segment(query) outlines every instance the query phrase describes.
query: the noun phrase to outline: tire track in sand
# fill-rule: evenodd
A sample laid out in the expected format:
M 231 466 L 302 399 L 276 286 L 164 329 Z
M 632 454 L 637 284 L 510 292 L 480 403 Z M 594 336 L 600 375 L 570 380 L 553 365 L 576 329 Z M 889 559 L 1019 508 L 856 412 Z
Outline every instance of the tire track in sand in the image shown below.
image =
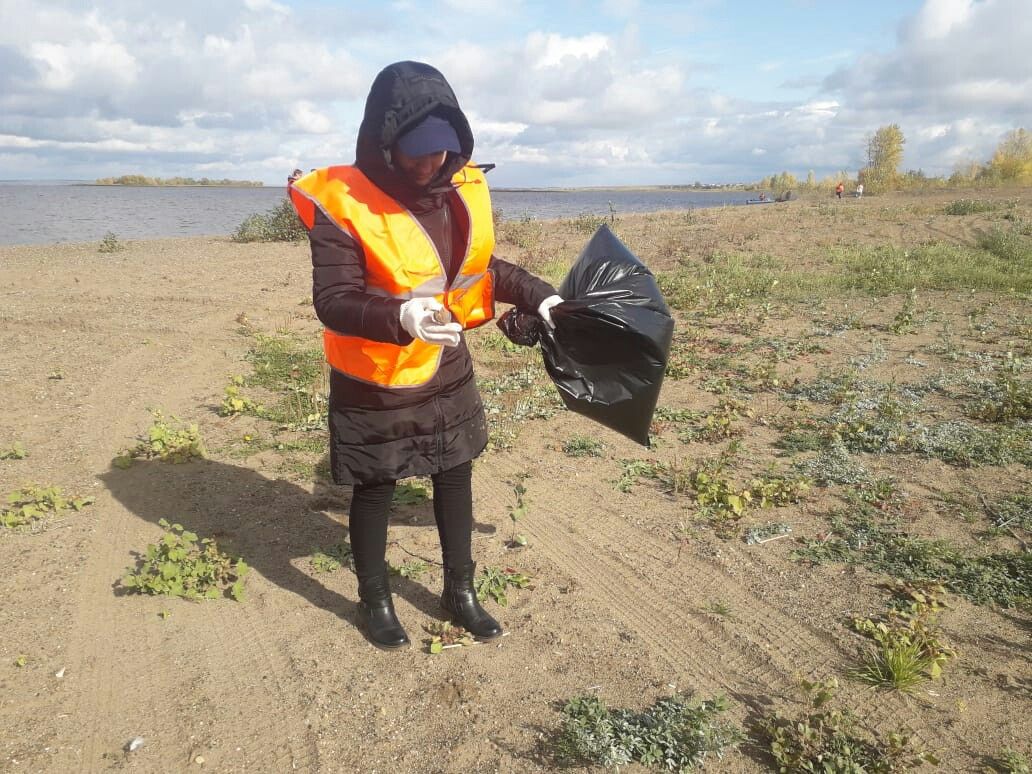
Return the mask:
M 147 718 L 157 739 L 153 746 L 163 766 L 185 755 L 206 736 L 243 749 L 246 760 L 220 762 L 205 754 L 221 770 L 318 771 L 319 763 L 314 740 L 303 719 L 302 700 L 291 687 L 297 672 L 266 613 L 247 605 L 203 604 L 192 607 L 186 620 L 193 623 L 186 646 L 177 653 L 175 645 L 157 652 L 136 646 L 142 617 L 135 605 L 119 603 L 110 586 L 131 562 L 128 554 L 153 539 L 153 528 L 103 491 L 96 506 L 101 519 L 87 558 L 68 651 L 79 682 L 77 714 L 82 753 L 67 761 L 67 770 L 97 771 L 108 767 L 104 759 L 140 730 L 134 728 L 134 717 Z M 167 387 L 162 374 L 185 374 L 187 362 L 194 373 L 225 371 L 225 357 L 220 347 L 201 347 L 205 331 L 229 331 L 229 314 L 223 309 L 190 320 L 191 347 L 137 347 L 115 358 L 105 369 L 106 375 L 94 386 L 78 432 L 80 438 L 92 438 L 95 448 L 86 458 L 95 471 L 106 471 L 113 453 L 140 430 L 131 424 L 126 407 L 140 406 L 141 396 L 157 402 Z M 184 687 L 198 688 L 214 709 L 213 717 L 183 717 L 194 708 L 177 706 L 176 697 L 191 695 Z M 197 384 L 175 383 L 177 394 L 209 390 L 213 381 L 199 379 Z
M 545 484 L 550 489 L 536 491 L 538 500 L 549 499 L 549 510 L 532 507 L 520 522 L 535 548 L 577 581 L 578 587 L 623 627 L 634 633 L 677 680 L 698 690 L 727 692 L 758 706 L 772 698 L 796 698 L 796 675 L 840 676 L 851 663 L 851 654 L 843 651 L 831 636 L 788 615 L 752 592 L 730 573 L 727 562 L 694 555 L 679 562 L 659 561 L 657 557 L 677 555 L 672 543 L 614 514 L 600 500 L 600 492 L 582 486 L 575 477 Z M 963 743 L 945 728 L 918 721 L 909 698 L 895 694 L 879 694 L 879 700 L 864 707 L 864 723 L 879 731 L 896 730 L 904 717 L 919 743 L 934 749 L 955 749 Z M 525 461 L 498 455 L 485 464 L 489 471 L 477 476 L 474 486 L 492 512 L 503 512 L 511 494 L 505 481 L 525 468 Z M 700 606 L 713 599 L 726 600 L 735 614 L 733 622 L 707 615 Z M 740 565 L 737 572 L 747 571 L 752 560 L 732 546 L 728 548 Z M 586 527 L 584 513 L 594 514 Z

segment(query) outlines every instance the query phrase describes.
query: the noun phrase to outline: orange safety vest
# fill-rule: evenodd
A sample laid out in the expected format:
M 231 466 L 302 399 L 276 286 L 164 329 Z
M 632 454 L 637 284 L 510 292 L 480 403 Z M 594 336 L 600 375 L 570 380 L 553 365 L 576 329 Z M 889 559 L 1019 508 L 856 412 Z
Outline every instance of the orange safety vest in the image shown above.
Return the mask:
M 469 330 L 494 318 L 494 296 L 492 276 L 487 269 L 495 243 L 489 191 L 483 172 L 471 163 L 454 174 L 452 181 L 468 213 L 470 225 L 463 261 L 453 281 L 449 284 L 444 260 L 419 222 L 406 208 L 378 188 L 355 166 L 336 166 L 315 170 L 295 181 L 289 188 L 291 199 L 302 222 L 310 231 L 314 224 L 316 206 L 362 247 L 366 265 L 366 292 L 404 300 L 420 297 L 434 297 L 451 312 L 453 320 Z M 426 383 L 436 374 L 444 347 L 417 340 L 404 346 L 324 330 L 324 354 L 330 366 L 346 375 L 381 386 L 396 388 L 417 387 Z

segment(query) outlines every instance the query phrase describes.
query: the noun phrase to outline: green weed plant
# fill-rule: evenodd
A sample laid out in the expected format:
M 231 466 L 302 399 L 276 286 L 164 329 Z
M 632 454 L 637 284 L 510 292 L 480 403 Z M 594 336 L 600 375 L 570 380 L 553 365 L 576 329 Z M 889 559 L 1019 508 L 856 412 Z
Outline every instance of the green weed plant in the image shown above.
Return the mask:
M 391 574 L 407 579 L 414 580 L 424 575 L 431 569 L 428 563 L 418 560 L 404 562 L 398 565 L 388 563 L 388 569 Z
M 987 200 L 965 199 L 954 200 L 944 208 L 945 214 L 958 216 L 962 215 L 979 214 L 994 211 L 997 206 L 994 202 Z
M 579 457 L 601 457 L 604 447 L 602 442 L 592 438 L 584 436 L 576 436 L 563 443 L 562 450 L 568 456 L 576 458 Z
M 900 335 L 911 332 L 914 324 L 916 311 L 916 289 L 911 289 L 905 296 L 901 310 L 897 313 L 889 327 L 891 331 L 897 335 Z
M 640 479 L 645 478 L 659 480 L 665 469 L 665 465 L 659 461 L 649 460 L 621 460 L 621 476 L 615 483 L 617 490 L 626 493 L 630 493 L 633 487 Z
M 724 696 L 699 701 L 681 693 L 658 701 L 642 712 L 609 708 L 596 696 L 580 696 L 567 701 L 562 708 L 561 727 L 553 734 L 551 742 L 556 760 L 561 766 L 582 765 L 616 768 L 634 762 L 643 766 L 659 768 L 674 772 L 691 772 L 712 757 L 718 760 L 745 740 L 741 730 L 722 716 L 730 705 Z
M 1004 748 L 997 757 L 990 762 L 988 771 L 998 772 L 1002 774 L 1030 774 L 1032 770 L 1029 759 L 1025 754 L 1011 748 Z
M 993 384 L 986 390 L 986 394 L 964 409 L 968 416 L 987 422 L 1012 425 L 1021 422 L 1032 422 L 1032 380 L 1022 379 L 1007 374 L 999 376 Z
M 528 421 L 539 419 L 549 419 L 565 407 L 541 365 L 537 363 L 517 364 L 516 368 L 498 377 L 478 378 L 478 385 L 483 399 L 485 412 L 491 420 L 489 448 L 493 450 L 504 450 L 511 449 L 519 435 L 522 425 Z
M 532 578 L 511 568 L 503 568 L 492 566 L 482 567 L 481 574 L 473 581 L 478 600 L 482 602 L 490 598 L 503 607 L 508 605 L 508 590 L 512 588 L 519 589 L 531 588 Z
M 93 497 L 65 496 L 58 486 L 27 485 L 8 494 L 5 499 L 6 504 L 0 510 L 0 527 L 15 529 L 28 526 L 34 528 L 42 525 L 48 518 L 69 510 L 78 512 L 95 501 Z
M 781 507 L 798 503 L 807 497 L 812 487 L 812 482 L 804 476 L 787 476 L 773 474 L 764 477 L 754 478 L 750 485 L 750 493 L 753 501 L 758 507 L 763 508 Z
M 978 246 L 1002 262 L 1028 266 L 1032 261 L 1032 240 L 1016 228 L 1006 229 L 997 227 L 979 234 L 977 240 Z M 1027 290 L 1025 286 L 1020 290 Z
M 899 603 L 878 619 L 856 618 L 853 622 L 853 629 L 874 641 L 875 647 L 864 655 L 861 666 L 853 671 L 852 676 L 871 685 L 909 691 L 927 681 L 940 678 L 945 664 L 957 655 L 939 632 L 938 613 L 946 607 L 943 586 L 932 583 L 919 584 L 898 584 L 893 588 Z
M 199 539 L 197 535 L 178 524 L 162 519 L 158 525 L 167 530 L 158 543 L 149 545 L 135 568 L 128 568 L 121 581 L 121 586 L 131 593 L 172 596 L 190 600 L 213 599 L 228 595 L 237 601 L 243 601 L 245 594 L 244 584 L 249 568 L 243 559 L 233 559 L 219 550 L 215 541 L 209 538 Z
M 724 600 L 713 600 L 707 605 L 706 610 L 710 615 L 729 620 L 734 620 L 733 608 Z
M 402 507 L 418 505 L 431 499 L 429 491 L 424 485 L 407 481 L 402 481 L 396 485 L 392 500 L 393 505 Z
M 690 478 L 691 486 L 694 492 L 700 515 L 711 523 L 720 535 L 729 536 L 737 529 L 738 522 L 745 514 L 753 499 L 752 491 L 747 488 L 740 488 L 721 475 L 720 468 L 704 467 L 696 470 Z
M 743 430 L 739 423 L 740 419 L 752 417 L 753 413 L 745 404 L 732 398 L 722 398 L 714 410 L 702 416 L 695 426 L 687 429 L 679 434 L 679 439 L 684 442 L 704 441 L 709 442 L 718 442 L 742 436 Z
M 840 440 L 836 440 L 820 450 L 814 457 L 794 463 L 794 468 L 818 486 L 825 487 L 835 484 L 857 484 L 869 480 L 870 475 L 863 465 L 851 457 L 848 450 Z
M 184 424 L 178 417 L 173 416 L 166 420 L 162 411 L 156 409 L 151 412 L 154 420 L 145 438 L 135 447 L 119 455 L 113 463 L 118 467 L 129 467 L 134 459 L 156 459 L 177 464 L 186 462 L 193 459 L 206 457 L 207 453 L 197 424 Z
M 801 681 L 801 687 L 810 709 L 803 715 L 788 717 L 777 713 L 764 719 L 760 726 L 779 771 L 783 774 L 887 774 L 910 771 L 927 764 L 938 765 L 938 759 L 930 753 L 915 749 L 910 735 L 903 731 L 889 733 L 885 738 L 864 732 L 855 714 L 847 708 L 837 709 L 828 706 L 838 690 L 837 680 L 830 678 L 823 681 Z
M 784 522 L 774 522 L 751 527 L 745 530 L 744 539 L 747 545 L 759 545 L 779 537 L 791 534 L 792 530 L 790 525 Z
M 288 430 L 305 432 L 326 430 L 328 409 L 324 357 L 321 348 L 311 346 L 309 341 L 298 336 L 286 333 L 273 335 L 257 334 L 248 356 L 253 366 L 253 374 L 245 380 L 246 384 L 258 386 L 280 395 L 279 402 L 265 408 L 264 417 Z
M 500 225 L 499 232 L 499 239 L 502 243 L 513 245 L 522 249 L 532 250 L 540 247 L 544 238 L 542 224 L 528 217 L 524 217 L 518 220 L 503 221 Z
M 974 555 L 966 554 L 945 540 L 931 540 L 912 536 L 901 528 L 897 519 L 886 518 L 873 507 L 860 504 L 849 510 L 832 513 L 831 530 L 825 536 L 808 541 L 795 552 L 797 558 L 815 563 L 834 562 L 863 565 L 902 581 L 939 583 L 948 591 L 964 597 L 976 604 L 1026 608 L 1032 603 L 1032 553 L 1003 551 Z
M 528 543 L 527 538 L 522 534 L 517 533 L 518 524 L 526 515 L 529 509 L 529 502 L 525 499 L 526 489 L 522 482 L 522 477 L 513 484 L 514 503 L 508 507 L 508 513 L 512 526 L 512 531 L 508 545 L 511 548 L 525 547 Z
M 28 458 L 28 453 L 24 446 L 18 442 L 16 442 L 9 447 L 0 450 L 0 460 L 19 460 Z
M 244 382 L 243 376 L 236 375 L 231 378 L 230 384 L 225 388 L 223 400 L 218 409 L 219 415 L 226 417 L 247 414 L 261 417 L 265 412 L 264 408 L 259 404 L 241 393 Z
M 327 548 L 313 548 L 309 560 L 313 569 L 318 573 L 332 573 L 344 566 L 354 571 L 354 561 L 352 549 L 350 543 L 345 540 L 334 546 Z
M 1032 489 L 1023 492 L 1007 494 L 1002 496 L 990 505 L 986 504 L 985 508 L 991 519 L 992 529 L 998 533 L 1008 530 L 1020 529 L 1026 532 L 1032 532 Z

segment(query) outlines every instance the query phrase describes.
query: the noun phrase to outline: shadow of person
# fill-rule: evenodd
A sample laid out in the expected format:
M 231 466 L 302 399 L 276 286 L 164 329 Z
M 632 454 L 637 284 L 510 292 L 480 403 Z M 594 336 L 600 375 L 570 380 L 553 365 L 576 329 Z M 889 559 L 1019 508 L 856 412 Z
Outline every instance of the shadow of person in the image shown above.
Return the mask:
M 348 598 L 322 584 L 306 570 L 308 562 L 300 561 L 312 555 L 314 548 L 338 545 L 346 536 L 346 527 L 326 511 L 346 512 L 350 502 L 350 488 L 318 483 L 314 494 L 289 481 L 269 479 L 254 470 L 211 460 L 198 460 L 182 464 L 137 460 L 127 470 L 113 467 L 99 477 L 114 497 L 132 513 L 156 525 L 162 519 L 179 524 L 202 537 L 214 538 L 222 551 L 238 556 L 269 581 L 361 629 L 356 599 Z M 440 609 L 438 597 L 425 587 L 406 578 L 392 577 L 392 589 L 427 617 L 442 619 L 446 614 Z M 428 501 L 418 510 L 429 509 L 429 524 L 433 526 L 432 501 Z M 426 523 L 427 514 L 419 513 L 418 522 Z

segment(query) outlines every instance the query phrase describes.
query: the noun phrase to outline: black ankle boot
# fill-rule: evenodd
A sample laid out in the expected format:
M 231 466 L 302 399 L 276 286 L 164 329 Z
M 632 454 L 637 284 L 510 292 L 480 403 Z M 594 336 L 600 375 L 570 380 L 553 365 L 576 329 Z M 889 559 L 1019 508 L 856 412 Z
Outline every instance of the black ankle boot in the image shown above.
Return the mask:
M 373 644 L 381 649 L 392 650 L 410 646 L 410 641 L 395 613 L 387 575 L 383 574 L 359 581 L 360 615 L 368 637 Z
M 442 607 L 453 616 L 454 620 L 479 640 L 491 640 L 501 636 L 503 631 L 499 624 L 481 607 L 475 592 L 473 582 L 476 566 L 474 562 L 461 567 L 445 568 L 444 591 L 441 600 Z

